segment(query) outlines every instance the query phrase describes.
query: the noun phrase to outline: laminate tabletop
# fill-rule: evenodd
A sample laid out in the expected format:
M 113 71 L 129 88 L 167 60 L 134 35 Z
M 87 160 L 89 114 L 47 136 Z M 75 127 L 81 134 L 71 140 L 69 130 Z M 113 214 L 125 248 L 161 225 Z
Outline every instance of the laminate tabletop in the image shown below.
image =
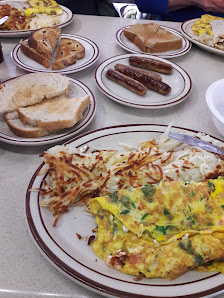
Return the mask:
M 1 271 L 0 278 L 0 297 L 81 297 L 99 297 L 100 293 L 95 293 L 88 289 L 79 285 L 70 279 L 48 262 L 43 254 L 36 246 L 29 233 L 25 219 L 25 200 L 27 187 L 32 176 L 41 162 L 39 155 L 44 151 L 54 145 L 24 146 L 10 144 L 0 141 L 0 206 L 1 211 L 0 222 L 0 249 L 1 253 L 0 264 Z M 72 23 L 62 29 L 62 33 L 68 33 L 82 36 L 91 40 L 98 45 L 100 53 L 99 58 L 93 65 L 79 72 L 68 74 L 69 77 L 74 78 L 84 83 L 94 94 L 97 105 L 96 113 L 93 120 L 80 134 L 105 127 L 129 124 L 156 124 L 169 125 L 173 120 L 173 125 L 204 132 L 223 140 L 223 138 L 215 128 L 210 111 L 206 103 L 205 94 L 208 87 L 214 82 L 223 78 L 223 58 L 193 45 L 190 51 L 184 55 L 169 60 L 178 65 L 186 71 L 192 80 L 192 91 L 187 99 L 176 105 L 161 109 L 140 109 L 123 105 L 110 99 L 99 90 L 95 82 L 95 70 L 102 62 L 114 56 L 129 53 L 117 44 L 115 36 L 117 31 L 124 26 L 136 23 L 136 19 L 127 19 L 95 16 L 75 15 Z M 5 61 L 0 66 L 0 77 L 1 81 L 28 73 L 14 64 L 11 58 L 11 51 L 21 38 L 1 38 L 1 42 Z M 181 23 L 159 22 L 159 24 L 179 30 Z M 137 20 L 144 23 L 148 20 Z M 61 144 L 65 141 L 54 144 Z

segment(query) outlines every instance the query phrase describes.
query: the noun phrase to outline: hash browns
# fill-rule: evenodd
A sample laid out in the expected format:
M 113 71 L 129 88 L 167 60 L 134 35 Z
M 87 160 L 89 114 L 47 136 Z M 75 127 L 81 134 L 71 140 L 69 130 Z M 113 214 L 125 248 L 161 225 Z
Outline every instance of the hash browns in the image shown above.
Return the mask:
M 154 139 L 145 143 L 138 149 L 126 152 L 120 152 L 113 150 L 96 150 L 89 153 L 83 153 L 74 148 L 63 146 L 55 146 L 42 154 L 45 166 L 41 173 L 46 173 L 50 175 L 46 178 L 40 191 L 41 195 L 44 199 L 41 203 L 41 206 L 47 206 L 56 218 L 53 225 L 56 225 L 59 218 L 62 213 L 67 211 L 72 204 L 76 204 L 98 196 L 102 196 L 117 191 L 122 188 L 127 189 L 140 187 L 149 184 L 155 184 L 162 180 L 167 181 L 177 180 L 192 181 L 200 181 L 211 178 L 216 178 L 224 174 L 224 162 L 216 155 L 212 153 L 202 151 L 196 148 L 189 146 L 176 152 L 172 151 L 161 151 Z
M 8 4 L 2 4 L 4 5 L 0 5 L 0 18 L 1 18 L 5 16 L 9 16 L 8 20 L 0 26 L 0 30 L 10 30 L 8 31 L 15 30 L 25 30 L 29 27 L 28 26 L 30 19 L 29 17 L 25 16 L 24 12 L 16 8 L 11 6 Z

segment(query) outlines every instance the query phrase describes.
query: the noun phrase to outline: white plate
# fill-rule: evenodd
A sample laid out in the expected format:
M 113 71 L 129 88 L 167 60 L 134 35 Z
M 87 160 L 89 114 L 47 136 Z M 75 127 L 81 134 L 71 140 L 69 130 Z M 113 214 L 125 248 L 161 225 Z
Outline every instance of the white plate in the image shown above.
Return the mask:
M 176 35 L 181 38 L 182 38 L 182 48 L 180 49 L 165 52 L 159 53 L 146 53 L 141 51 L 135 44 L 125 37 L 123 33 L 123 29 L 129 28 L 130 26 L 131 25 L 123 27 L 117 31 L 116 36 L 117 43 L 123 48 L 129 52 L 134 53 L 141 53 L 155 56 L 163 58 L 172 58 L 180 56 L 186 54 L 191 48 L 191 43 L 187 40 L 189 39 L 184 38 L 180 32 L 174 29 L 164 26 L 160 25 L 160 27 Z
M 77 72 L 82 70 L 90 66 L 94 63 L 95 63 L 99 56 L 99 49 L 97 45 L 92 41 L 84 37 L 79 36 L 77 35 L 67 34 L 63 34 L 62 33 L 61 38 L 69 38 L 75 40 L 76 40 L 82 44 L 85 48 L 85 56 L 81 59 L 77 60 L 77 62 L 70 66 L 59 70 L 51 70 L 50 68 L 46 68 L 40 64 L 31 59 L 22 53 L 20 48 L 20 44 L 17 44 L 12 51 L 11 56 L 14 63 L 19 67 L 27 71 L 32 72 L 49 72 L 54 73 L 67 74 Z
M 214 53 L 219 55 L 224 56 L 224 51 L 220 50 L 204 44 L 198 41 L 197 39 L 198 37 L 194 35 L 194 33 L 191 28 L 193 24 L 197 19 L 194 19 L 186 21 L 185 22 L 181 24 L 181 28 L 180 28 L 183 35 L 189 40 L 193 43 L 205 50 L 210 51 L 208 52 Z
M 40 198 L 38 193 L 28 191 L 32 188 L 40 188 L 43 176 L 37 176 L 37 172 L 43 167 L 43 163 L 37 170 L 31 179 L 26 194 L 26 218 L 29 230 L 35 243 L 43 255 L 58 269 L 68 277 L 79 284 L 99 293 L 103 295 L 121 297 L 134 297 L 138 298 L 145 297 L 203 297 L 209 295 L 213 295 L 224 290 L 224 276 L 218 272 L 206 273 L 202 273 L 191 271 L 172 281 L 163 280 L 159 278 L 155 279 L 144 279 L 140 281 L 135 281 L 133 276 L 127 275 L 113 269 L 105 265 L 103 261 L 95 254 L 85 240 L 85 236 L 89 236 L 93 234 L 92 229 L 96 227 L 94 217 L 84 212 L 85 208 L 79 207 L 70 208 L 69 212 L 62 215 L 59 220 L 56 227 L 53 227 L 53 223 L 54 217 L 47 208 L 40 208 Z M 140 125 L 126 125 L 104 128 L 95 131 L 89 132 L 70 141 L 74 147 L 80 148 L 86 145 L 91 145 L 95 148 L 104 149 L 120 149 L 117 142 L 121 141 L 134 146 L 153 137 L 157 139 L 167 127 L 166 125 L 156 125 L 152 124 Z M 172 132 L 186 132 L 189 134 L 196 132 L 185 128 L 172 127 Z M 76 234 L 77 233 L 84 237 L 84 240 L 79 240 Z
M 17 136 L 13 133 L 12 133 L 7 124 L 4 118 L 4 115 L 0 116 L 0 141 L 11 144 L 26 146 L 37 145 L 51 144 L 57 142 L 70 138 L 75 135 L 82 131 L 92 120 L 95 114 L 96 110 L 96 101 L 94 96 L 90 89 L 86 85 L 79 81 L 73 78 L 69 78 L 70 82 L 70 87 L 69 98 L 76 97 L 81 97 L 86 95 L 90 95 L 91 104 L 83 111 L 83 116 L 82 120 L 73 126 L 73 127 L 49 134 L 49 135 L 37 138 L 25 138 Z M 9 80 L 2 82 L 6 85 Z
M 68 8 L 61 5 L 60 5 L 63 10 L 62 18 L 62 22 L 60 24 L 53 26 L 61 28 L 66 26 L 70 24 L 73 20 L 74 16 L 71 10 Z M 0 37 L 16 37 L 27 36 L 36 30 L 20 30 L 8 31 L 0 30 Z M 8 4 L 16 7 L 17 9 L 17 5 L 15 4 L 26 2 L 24 1 L 1 1 L 0 4 Z
M 97 69 L 95 73 L 95 78 L 97 85 L 102 92 L 113 100 L 121 104 L 137 108 L 148 109 L 165 108 L 177 104 L 181 102 L 189 96 L 191 89 L 192 85 L 190 77 L 182 68 L 175 64 L 162 58 L 146 55 L 148 54 L 126 54 L 109 58 L 100 64 Z M 106 71 L 110 68 L 114 68 L 114 65 L 118 63 L 129 65 L 128 60 L 130 56 L 137 56 L 151 58 L 168 63 L 172 65 L 174 69 L 173 74 L 169 75 L 161 74 L 163 82 L 167 83 L 172 89 L 170 94 L 166 95 L 162 95 L 152 90 L 148 89 L 146 95 L 142 96 L 138 95 L 131 91 L 112 81 L 105 76 Z

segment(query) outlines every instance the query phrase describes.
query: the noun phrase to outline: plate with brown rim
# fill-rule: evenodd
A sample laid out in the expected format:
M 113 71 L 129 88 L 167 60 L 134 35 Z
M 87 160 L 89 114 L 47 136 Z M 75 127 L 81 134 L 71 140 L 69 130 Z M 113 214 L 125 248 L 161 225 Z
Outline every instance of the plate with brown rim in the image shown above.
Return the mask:
M 53 227 L 54 218 L 48 209 L 40 207 L 41 195 L 37 192 L 29 191 L 33 188 L 40 188 L 43 182 L 44 174 L 38 176 L 38 172 L 44 167 L 42 163 L 32 177 L 29 184 L 26 195 L 26 219 L 29 231 L 35 243 L 43 255 L 62 273 L 78 284 L 88 288 L 102 295 L 113 297 L 133 297 L 137 298 L 156 297 L 195 297 L 214 296 L 224 291 L 224 276 L 220 273 L 215 272 L 205 273 L 201 273 L 194 271 L 189 271 L 180 277 L 172 281 L 164 280 L 159 278 L 151 279 L 134 280 L 133 276 L 124 274 L 105 265 L 103 261 L 93 252 L 87 240 L 93 233 L 92 229 L 96 227 L 95 221 L 93 216 L 85 212 L 85 207 L 71 207 L 69 211 L 60 217 L 56 227 Z M 149 140 L 153 137 L 158 139 L 167 127 L 166 125 L 150 124 L 135 124 L 131 125 L 125 125 L 102 128 L 94 131 L 88 132 L 66 143 L 77 148 L 89 146 L 100 149 L 114 149 L 121 150 L 119 143 L 120 141 L 128 144 L 132 147 L 136 147 L 139 142 Z M 173 126 L 171 131 L 183 133 L 193 134 L 198 132 L 189 129 Z M 83 237 L 79 239 L 76 233 Z

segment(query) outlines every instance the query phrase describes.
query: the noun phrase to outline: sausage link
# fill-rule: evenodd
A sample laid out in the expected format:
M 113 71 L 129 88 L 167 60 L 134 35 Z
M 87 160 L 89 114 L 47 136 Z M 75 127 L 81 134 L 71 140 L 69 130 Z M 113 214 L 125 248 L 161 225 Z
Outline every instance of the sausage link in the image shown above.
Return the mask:
M 168 74 L 172 74 L 173 70 L 172 64 L 171 66 L 170 64 L 154 59 L 148 58 L 136 56 L 130 56 L 129 61 L 130 65 L 138 67 L 156 71 L 161 73 Z
M 121 66 L 122 65 L 117 64 L 116 66 L 115 64 L 115 69 L 121 72 L 125 75 L 134 79 L 138 81 L 144 85 L 148 88 L 153 90 L 163 95 L 166 95 L 170 93 L 171 91 L 171 87 L 165 83 L 161 81 L 157 80 L 145 75 L 145 74 L 140 71 L 136 71 L 135 69 Z
M 123 74 L 117 71 L 112 69 L 108 69 L 106 73 L 106 77 L 126 88 L 137 94 L 142 96 L 146 94 L 147 90 L 146 86 L 145 86 L 138 81 Z
M 154 79 L 161 81 L 162 81 L 162 79 L 161 75 L 160 75 L 149 70 L 140 69 L 135 67 L 122 64 L 116 64 L 114 68 L 116 68 L 114 69 L 125 74 L 125 71 L 128 70 L 136 72 L 136 74 L 140 74 L 148 77 Z

